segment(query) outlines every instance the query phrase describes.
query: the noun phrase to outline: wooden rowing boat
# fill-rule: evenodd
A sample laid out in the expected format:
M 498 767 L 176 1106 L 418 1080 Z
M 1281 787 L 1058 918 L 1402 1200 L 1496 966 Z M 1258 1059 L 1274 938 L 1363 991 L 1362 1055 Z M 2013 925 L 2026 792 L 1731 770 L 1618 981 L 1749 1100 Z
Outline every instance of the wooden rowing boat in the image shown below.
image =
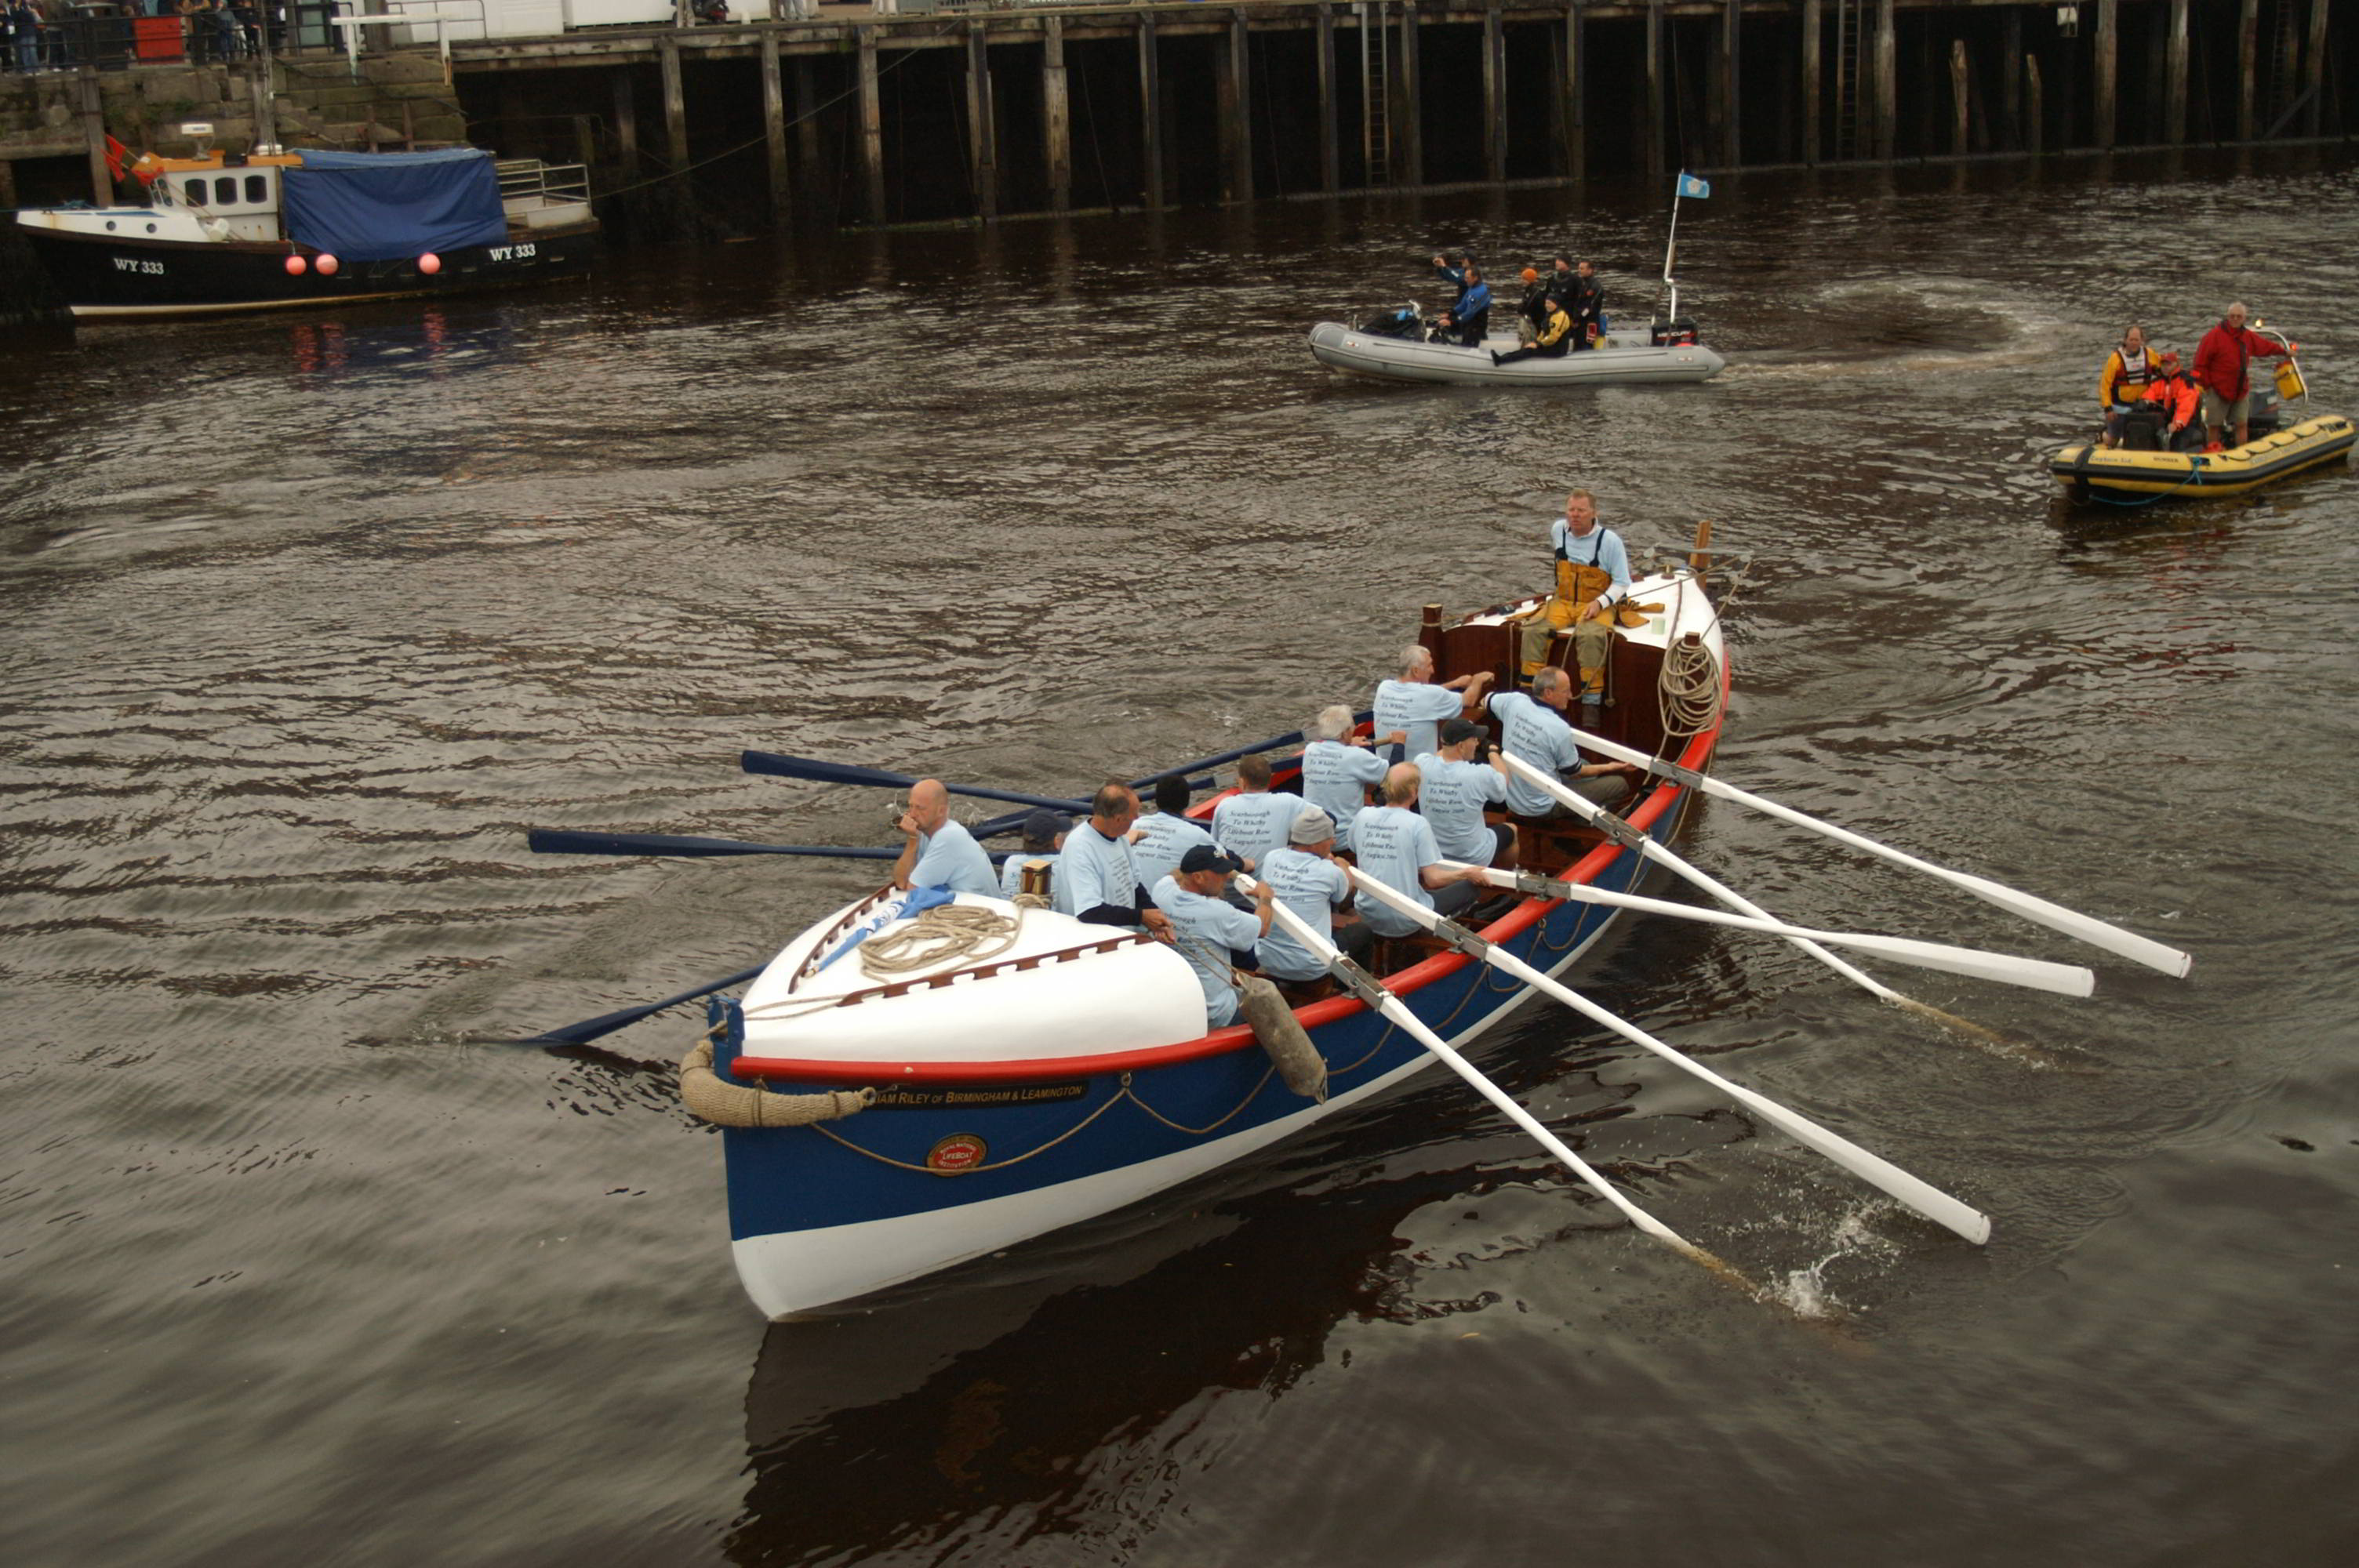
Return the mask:
M 712 1009 L 712 1066 L 721 1083 L 866 1108 L 799 1124 L 724 1128 L 728 1203 L 734 1263 L 753 1301 L 773 1318 L 843 1302 L 1130 1204 L 1240 1158 L 1389 1091 L 1434 1059 L 1414 1036 L 1346 993 L 1295 1010 L 1326 1068 L 1323 1099 L 1293 1091 L 1251 1028 L 1205 1029 L 1202 992 L 1182 957 L 1164 944 L 1045 910 L 1025 911 L 1011 946 L 979 962 L 957 960 L 878 984 L 848 959 L 820 965 L 890 896 L 887 889 L 836 910 L 790 941 L 740 999 Z M 1728 676 L 1719 622 L 1701 579 L 1682 566 L 1635 582 L 1631 600 L 1658 607 L 1617 637 L 1609 676 L 1617 699 L 1597 726 L 1617 741 L 1700 771 L 1712 760 Z M 1393 943 L 1382 985 L 1452 1046 L 1474 1040 L 1526 1000 L 1528 987 L 1430 938 Z M 1605 934 L 1619 912 L 1595 903 L 1523 897 L 1482 929 L 1487 940 L 1550 976 L 1566 969 Z M 1444 679 L 1484 669 L 1511 683 L 1520 634 L 1510 605 L 1448 623 L 1430 606 L 1420 634 Z M 1636 847 L 1577 826 L 1527 836 L 1526 866 L 1606 891 L 1628 890 L 1642 871 Z M 1674 645 L 1708 663 L 1714 701 L 1693 733 L 1667 734 L 1656 686 Z M 1668 841 L 1693 795 L 1678 782 L 1650 782 L 1625 814 L 1634 834 Z M 1016 914 L 1001 901 L 960 894 L 960 904 Z M 1279 768 L 1280 789 L 1299 776 L 1292 765 Z

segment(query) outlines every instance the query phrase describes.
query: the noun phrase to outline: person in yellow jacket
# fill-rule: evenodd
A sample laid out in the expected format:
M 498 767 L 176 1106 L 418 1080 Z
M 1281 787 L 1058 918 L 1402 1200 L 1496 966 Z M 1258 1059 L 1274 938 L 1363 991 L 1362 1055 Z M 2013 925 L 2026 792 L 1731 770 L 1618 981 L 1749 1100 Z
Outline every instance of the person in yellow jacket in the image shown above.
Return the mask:
M 2099 394 L 2104 423 L 2102 446 L 2109 449 L 2118 446 L 2122 417 L 2140 401 L 2149 384 L 2160 375 L 2160 360 L 2147 345 L 2141 326 L 2133 323 L 2126 329 L 2120 345 L 2110 353 L 2101 374 Z
M 1567 353 L 1571 342 L 1572 319 L 1560 301 L 1546 299 L 1548 313 L 1534 341 L 1526 346 L 1503 353 L 1494 350 L 1491 354 L 1495 365 L 1502 365 L 1532 357 L 1561 357 Z

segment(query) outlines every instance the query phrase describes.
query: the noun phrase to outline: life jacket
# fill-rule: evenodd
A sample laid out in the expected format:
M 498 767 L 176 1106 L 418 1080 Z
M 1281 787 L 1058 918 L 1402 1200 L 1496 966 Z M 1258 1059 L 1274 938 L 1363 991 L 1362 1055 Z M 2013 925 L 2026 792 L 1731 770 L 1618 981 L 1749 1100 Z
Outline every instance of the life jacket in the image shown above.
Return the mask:
M 2155 404 L 2166 421 L 2175 418 L 2192 419 L 2199 390 L 2190 377 L 2182 371 L 2158 373 L 2141 395 L 2140 402 Z
M 2125 350 L 2118 348 L 2113 353 L 2120 367 L 2113 381 L 2112 403 L 2117 406 L 2134 404 L 2142 397 L 2146 385 L 2159 375 L 2150 356 L 2151 351 L 2140 350 L 2134 358 Z

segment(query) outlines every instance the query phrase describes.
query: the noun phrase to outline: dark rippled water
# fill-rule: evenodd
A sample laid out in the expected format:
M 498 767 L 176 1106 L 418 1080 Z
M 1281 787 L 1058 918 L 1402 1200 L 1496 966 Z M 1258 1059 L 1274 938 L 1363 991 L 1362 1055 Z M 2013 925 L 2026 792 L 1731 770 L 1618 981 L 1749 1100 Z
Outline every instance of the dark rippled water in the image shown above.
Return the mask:
M 572 292 L 293 320 L 104 330 L 12 342 L 0 373 L 0 960 L 7 978 L 0 1370 L 8 1438 L 0 1552 L 20 1563 L 2329 1563 L 2359 1546 L 2359 1067 L 2354 1067 L 2352 758 L 2359 482 L 2343 470 L 2240 502 L 2078 514 L 2054 502 L 2039 458 L 2086 427 L 2104 350 L 2133 313 L 2180 348 L 2233 297 L 2301 339 L 2322 407 L 2359 410 L 2359 172 L 2343 157 L 1727 180 L 1682 218 L 1690 305 L 1733 362 L 1707 386 L 1517 396 L 1330 381 L 1302 346 L 1310 321 L 1417 293 L 1436 244 L 1601 257 L 1613 306 L 1641 314 L 1663 215 L 1650 192 L 1466 196 L 630 255 Z M 745 966 L 875 876 L 860 863 L 535 860 L 524 830 L 560 825 L 819 843 L 881 841 L 878 795 L 740 775 L 745 745 L 1059 793 L 1277 732 L 1368 687 L 1424 603 L 1492 603 L 1538 577 L 1541 525 L 1576 482 L 1638 544 L 1684 539 L 1701 517 L 1751 563 L 1731 623 L 1739 688 L 1723 772 L 1801 806 L 2187 946 L 2194 976 L 2168 981 L 1727 806 L 1698 814 L 1689 852 L 1788 917 L 2099 960 L 2099 996 L 2077 1002 L 1901 970 L 1893 983 L 2038 1049 L 2001 1054 L 1916 1022 L 1767 940 L 1648 920 L 1581 977 L 1609 1005 L 1988 1209 L 1987 1249 L 1924 1226 L 1600 1032 L 1537 1007 L 1486 1045 L 1484 1064 L 1669 1222 L 1840 1327 L 1755 1305 L 1627 1228 L 1486 1108 L 1440 1076 L 1210 1183 L 826 1321 L 765 1326 L 729 1269 L 717 1143 L 669 1098 L 685 1017 L 636 1026 L 584 1060 L 481 1044 L 656 998 Z

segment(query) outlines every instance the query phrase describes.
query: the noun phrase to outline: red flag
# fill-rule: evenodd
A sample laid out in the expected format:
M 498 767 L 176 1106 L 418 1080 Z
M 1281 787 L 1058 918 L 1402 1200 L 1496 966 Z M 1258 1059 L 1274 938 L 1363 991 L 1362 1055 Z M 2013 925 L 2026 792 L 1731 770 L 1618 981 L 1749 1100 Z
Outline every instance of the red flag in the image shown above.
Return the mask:
M 113 178 L 119 183 L 125 177 L 125 161 L 129 153 L 127 147 L 110 134 L 105 136 L 106 152 L 104 160 Z

